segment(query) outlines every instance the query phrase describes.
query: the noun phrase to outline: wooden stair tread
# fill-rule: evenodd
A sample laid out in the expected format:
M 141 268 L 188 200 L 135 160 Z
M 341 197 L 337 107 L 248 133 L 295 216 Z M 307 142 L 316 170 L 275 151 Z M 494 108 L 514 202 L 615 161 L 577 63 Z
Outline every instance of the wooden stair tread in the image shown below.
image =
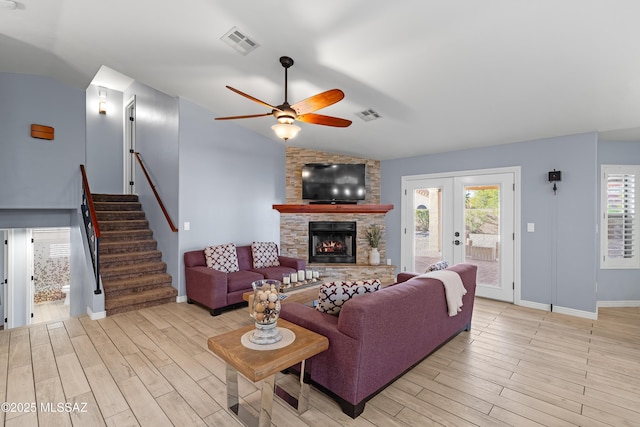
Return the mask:
M 107 220 L 99 221 L 99 226 L 103 235 L 107 231 L 123 230 L 127 230 L 148 229 L 149 224 L 147 219 L 132 219 L 130 220 Z
M 159 261 L 153 261 L 151 262 L 145 262 L 133 264 L 125 264 L 107 267 L 103 267 L 100 272 L 103 274 L 108 273 L 108 274 L 133 271 L 143 270 L 151 268 L 164 267 L 166 268 L 166 263 Z
M 92 198 L 94 202 L 117 201 L 130 201 L 137 202 L 139 199 L 137 195 L 127 194 L 116 194 L 96 193 L 92 193 Z
M 160 250 L 149 250 L 147 251 L 124 252 L 116 253 L 108 253 L 100 255 L 101 264 L 110 264 L 123 263 L 123 264 L 135 262 L 139 262 L 144 259 L 161 258 L 162 254 Z
M 153 233 L 151 229 L 136 229 L 114 230 L 101 231 L 101 243 L 109 243 L 117 241 L 127 241 L 148 240 L 152 237 Z
M 177 290 L 170 286 L 165 286 L 165 287 L 154 289 L 137 292 L 125 295 L 119 295 L 111 297 L 107 300 L 105 298 L 105 308 L 108 313 L 110 309 L 131 305 L 139 304 L 151 301 L 170 298 L 174 299 L 177 295 Z
M 108 291 L 107 287 L 108 288 L 123 287 L 133 287 L 150 285 L 158 283 L 171 283 L 172 279 L 171 275 L 164 273 L 153 273 L 155 274 L 150 274 L 133 278 L 121 279 L 110 280 L 106 279 L 103 284 L 106 290 Z

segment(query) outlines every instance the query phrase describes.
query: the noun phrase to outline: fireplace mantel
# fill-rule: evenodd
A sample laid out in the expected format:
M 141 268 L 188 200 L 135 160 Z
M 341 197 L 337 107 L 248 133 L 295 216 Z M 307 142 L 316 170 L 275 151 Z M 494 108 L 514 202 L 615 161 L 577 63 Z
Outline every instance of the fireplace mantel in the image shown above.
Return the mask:
M 368 214 L 385 214 L 395 207 L 391 204 L 378 205 L 380 204 L 274 204 L 273 209 L 277 210 L 281 213 L 307 213 L 311 214 L 322 213 L 345 213 Z

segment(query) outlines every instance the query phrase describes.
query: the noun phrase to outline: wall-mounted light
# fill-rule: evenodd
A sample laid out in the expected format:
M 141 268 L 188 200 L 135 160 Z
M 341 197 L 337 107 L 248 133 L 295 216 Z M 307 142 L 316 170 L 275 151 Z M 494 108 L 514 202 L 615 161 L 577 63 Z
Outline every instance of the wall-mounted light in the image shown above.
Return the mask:
M 558 189 L 556 183 L 557 182 L 561 181 L 561 171 L 557 171 L 554 169 L 553 171 L 549 171 L 548 174 L 548 178 L 549 182 L 553 182 L 553 189 L 554 195 L 556 194 Z
M 107 112 L 107 92 L 106 88 L 104 88 L 100 87 L 98 92 L 99 98 L 99 114 L 106 114 Z

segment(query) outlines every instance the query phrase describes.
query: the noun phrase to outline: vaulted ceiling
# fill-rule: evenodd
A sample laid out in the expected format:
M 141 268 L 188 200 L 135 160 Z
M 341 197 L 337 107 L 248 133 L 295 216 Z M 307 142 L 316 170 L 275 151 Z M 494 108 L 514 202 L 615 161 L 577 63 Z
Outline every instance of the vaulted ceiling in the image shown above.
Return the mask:
M 593 131 L 603 132 L 607 138 L 640 140 L 640 3 L 636 0 L 366 0 L 326 0 L 314 2 L 283 0 L 236 1 L 196 0 L 185 2 L 161 0 L 16 0 L 14 10 L 8 0 L 0 0 L 0 72 L 46 75 L 85 89 L 102 66 L 174 96 L 183 97 L 212 111 L 211 117 L 263 113 L 269 110 L 224 88 L 227 84 L 275 106 L 284 100 L 284 72 L 278 57 L 288 55 L 296 62 L 289 72 L 289 102 L 295 102 L 328 89 L 339 88 L 345 92 L 345 100 L 317 112 L 354 121 L 347 129 L 301 123 L 302 132 L 287 144 L 313 149 L 380 159 L 396 158 Z M 245 56 L 220 40 L 233 26 L 260 46 Z M 219 126 L 242 125 L 275 140 L 271 125 L 275 123 L 273 116 L 215 123 Z M 370 108 L 382 117 L 365 123 L 355 114 Z

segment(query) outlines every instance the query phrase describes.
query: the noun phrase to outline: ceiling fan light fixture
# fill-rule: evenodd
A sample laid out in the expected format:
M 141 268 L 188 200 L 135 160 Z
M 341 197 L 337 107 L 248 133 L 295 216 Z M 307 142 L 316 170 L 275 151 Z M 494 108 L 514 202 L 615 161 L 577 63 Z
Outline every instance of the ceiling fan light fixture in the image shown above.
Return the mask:
M 294 123 L 294 117 L 287 115 L 279 115 L 281 116 L 277 117 L 277 122 L 278 120 L 279 124 L 288 124 L 290 125 Z
M 297 126 L 290 123 L 278 123 L 280 124 L 273 125 L 272 128 L 278 137 L 286 141 L 295 137 L 299 132 L 301 128 Z

